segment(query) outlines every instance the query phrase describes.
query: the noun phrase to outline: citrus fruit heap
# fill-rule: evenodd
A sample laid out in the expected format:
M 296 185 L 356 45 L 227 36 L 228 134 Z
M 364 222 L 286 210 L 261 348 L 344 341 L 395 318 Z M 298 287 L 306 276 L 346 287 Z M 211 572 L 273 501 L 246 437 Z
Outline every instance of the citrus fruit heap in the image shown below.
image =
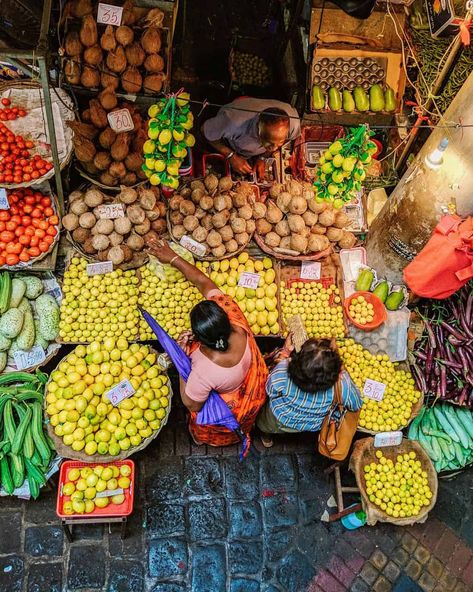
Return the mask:
M 155 431 L 160 429 L 162 420 L 166 417 L 170 404 L 167 378 L 156 364 L 156 356 L 147 345 L 130 344 L 124 339 L 107 338 L 103 343 L 95 341 L 86 346 L 79 345 L 59 363 L 58 367 L 51 374 L 46 393 L 46 411 L 55 434 L 76 452 L 82 451 L 88 455 L 117 455 L 131 447 L 139 446 L 144 439 L 150 437 Z M 135 393 L 124 399 L 115 408 L 109 400 L 109 390 L 124 379 L 128 380 Z
M 333 284 L 326 288 L 319 282 L 293 282 L 289 285 L 281 281 L 281 303 L 283 315 L 286 323 L 288 318 L 294 315 L 300 315 L 305 327 L 308 336 L 318 338 L 343 337 L 345 330 L 339 289 Z
M 375 432 L 392 431 L 406 426 L 411 416 L 413 405 L 421 398 L 421 393 L 415 389 L 414 380 L 409 372 L 398 370 L 385 354 L 374 355 L 360 345 L 355 343 L 353 339 L 339 341 L 339 351 L 345 367 L 358 389 L 362 392 L 367 378 L 386 384 L 386 388 L 382 400 L 378 402 L 363 396 L 363 404 L 359 419 L 359 426 Z
M 395 462 L 386 456 L 378 449 L 375 454 L 379 462 L 372 462 L 364 466 L 364 475 L 367 493 L 369 500 L 390 516 L 397 518 L 404 518 L 418 515 L 422 507 L 430 505 L 433 494 L 429 486 L 427 473 L 423 468 L 414 451 L 397 455 Z
M 374 308 L 372 304 L 366 301 L 364 296 L 361 295 L 354 298 L 350 301 L 349 312 L 350 318 L 356 322 L 361 325 L 366 325 L 367 323 L 371 323 L 374 319 Z
M 102 341 L 107 338 L 113 337 L 136 338 L 138 333 L 138 322 L 139 312 L 137 308 L 138 296 L 138 278 L 133 270 L 124 271 L 119 269 L 112 272 L 100 275 L 88 276 L 86 271 L 87 261 L 82 258 L 74 257 L 64 274 L 63 291 L 64 296 L 61 304 L 60 325 L 60 337 L 65 342 L 83 341 L 88 342 L 95 340 Z
M 90 514 L 97 508 L 105 508 L 111 504 L 120 505 L 125 501 L 125 494 L 121 492 L 108 496 L 101 496 L 102 492 L 107 491 L 126 490 L 130 488 L 130 482 L 131 469 L 129 465 L 125 464 L 118 466 L 111 464 L 105 466 L 97 465 L 93 467 L 71 468 L 67 474 L 67 480 L 62 489 L 63 495 L 69 498 L 63 503 L 63 510 L 65 514 Z

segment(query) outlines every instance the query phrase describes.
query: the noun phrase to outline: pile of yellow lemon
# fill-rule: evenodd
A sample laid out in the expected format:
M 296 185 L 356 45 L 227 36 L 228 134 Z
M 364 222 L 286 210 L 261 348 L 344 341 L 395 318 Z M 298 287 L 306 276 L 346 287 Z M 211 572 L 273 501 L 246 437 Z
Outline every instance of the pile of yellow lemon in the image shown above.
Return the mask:
M 355 343 L 353 338 L 339 341 L 339 351 L 345 367 L 361 393 L 367 378 L 385 384 L 386 388 L 382 400 L 378 401 L 364 397 L 358 425 L 374 432 L 398 430 L 406 425 L 410 419 L 413 405 L 419 400 L 421 394 L 415 387 L 414 380 L 409 372 L 397 369 L 395 364 L 390 361 L 388 356 L 384 354 L 374 355 L 360 345 Z
M 284 320 L 294 315 L 300 315 L 305 327 L 308 336 L 318 338 L 342 337 L 345 333 L 345 329 L 339 289 L 333 284 L 326 288 L 319 282 L 294 282 L 289 286 L 282 280 L 281 285 L 281 303 Z
M 156 364 L 156 356 L 147 345 L 129 344 L 126 339 L 107 338 L 103 343 L 93 342 L 88 345 L 79 345 L 59 363 L 58 367 L 51 374 L 46 393 L 46 412 L 56 435 L 75 451 L 82 451 L 89 455 L 116 455 L 138 445 L 160 428 L 170 406 L 169 390 L 166 377 Z M 124 379 L 128 380 L 135 393 L 113 406 L 109 398 L 109 390 Z
M 354 298 L 350 301 L 349 312 L 351 318 L 356 322 L 361 325 L 366 325 L 367 323 L 371 323 L 374 319 L 374 308 L 372 304 L 366 301 L 365 297 L 360 295 Z
M 60 338 L 65 342 L 88 342 L 96 340 L 102 341 L 106 338 L 115 337 L 123 337 L 127 339 L 137 338 L 139 312 L 137 308 L 138 296 L 138 278 L 133 270 L 123 271 L 119 269 L 112 272 L 100 275 L 88 276 L 86 271 L 87 261 L 82 258 L 74 257 L 64 274 L 63 291 L 63 298 L 60 309 Z
M 130 486 L 131 467 L 125 464 L 118 466 L 112 464 L 105 466 L 97 465 L 93 467 L 71 468 L 67 475 L 67 481 L 63 486 L 63 495 L 70 498 L 63 505 L 64 514 L 89 514 L 97 508 L 106 508 L 109 504 L 120 505 L 125 501 L 125 493 L 121 492 L 108 495 L 101 495 L 104 491 L 113 492 L 120 490 L 127 490 Z
M 433 495 L 428 483 L 428 477 L 414 451 L 398 455 L 395 462 L 389 458 L 385 457 L 379 449 L 376 453 L 377 462 L 372 462 L 364 466 L 364 475 L 367 493 L 369 500 L 390 516 L 397 518 L 404 518 L 418 515 L 422 507 L 429 505 Z

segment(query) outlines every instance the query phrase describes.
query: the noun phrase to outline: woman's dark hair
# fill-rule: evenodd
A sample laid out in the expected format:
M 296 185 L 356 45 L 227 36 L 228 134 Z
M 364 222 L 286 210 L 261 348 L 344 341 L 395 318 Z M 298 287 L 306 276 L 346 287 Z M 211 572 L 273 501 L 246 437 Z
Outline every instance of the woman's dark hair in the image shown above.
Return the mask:
M 288 367 L 288 373 L 291 380 L 298 387 L 305 392 L 314 393 L 327 390 L 335 384 L 339 376 L 342 366 L 342 362 L 338 352 L 334 350 L 330 341 L 326 339 L 309 339 L 303 345 L 299 352 L 293 352 L 290 359 Z
M 192 330 L 197 340 L 211 349 L 225 352 L 228 348 L 228 340 L 232 330 L 230 322 L 227 315 L 218 304 L 209 300 L 204 300 L 196 305 L 192 310 L 190 314 L 190 318 Z

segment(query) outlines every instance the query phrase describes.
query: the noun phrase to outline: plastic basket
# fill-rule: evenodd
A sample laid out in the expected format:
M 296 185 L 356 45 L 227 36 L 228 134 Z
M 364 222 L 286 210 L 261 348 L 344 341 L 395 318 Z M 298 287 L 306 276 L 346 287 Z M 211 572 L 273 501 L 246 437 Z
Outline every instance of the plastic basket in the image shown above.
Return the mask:
M 344 306 L 346 316 L 353 325 L 362 330 L 367 331 L 374 330 L 385 322 L 387 318 L 387 313 L 383 302 L 375 295 L 370 292 L 364 291 L 358 291 L 360 292 L 355 292 L 345 299 Z M 364 325 L 360 324 L 351 317 L 349 309 L 352 300 L 359 296 L 363 296 L 367 302 L 373 305 L 374 313 L 374 317 L 373 321 Z
M 310 181 L 312 176 L 308 174 L 307 167 L 308 165 L 315 173 L 315 169 L 318 164 L 318 157 L 316 160 L 316 150 L 320 152 L 333 142 L 344 135 L 344 127 L 336 125 L 308 125 L 301 127 L 301 135 L 296 141 L 294 147 L 291 166 L 293 176 L 298 179 Z M 310 160 L 307 159 L 310 155 Z
M 223 155 L 216 153 L 208 153 L 203 155 L 201 163 L 202 170 L 201 170 L 203 177 L 212 172 L 218 175 L 225 176 L 230 176 L 230 166 L 228 161 Z M 207 167 L 219 170 L 211 170 L 207 174 Z

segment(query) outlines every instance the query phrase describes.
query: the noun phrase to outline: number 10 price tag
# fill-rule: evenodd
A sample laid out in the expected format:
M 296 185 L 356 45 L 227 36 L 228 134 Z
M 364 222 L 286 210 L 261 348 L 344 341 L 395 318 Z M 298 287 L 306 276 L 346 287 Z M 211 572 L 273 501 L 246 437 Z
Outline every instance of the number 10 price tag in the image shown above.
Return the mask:
M 260 275 L 257 273 L 246 272 L 242 272 L 239 278 L 238 282 L 238 286 L 245 288 L 255 289 L 258 287 L 260 280 Z
M 366 379 L 363 389 L 363 395 L 368 398 L 374 400 L 378 402 L 382 401 L 386 388 L 386 384 L 370 379 Z

